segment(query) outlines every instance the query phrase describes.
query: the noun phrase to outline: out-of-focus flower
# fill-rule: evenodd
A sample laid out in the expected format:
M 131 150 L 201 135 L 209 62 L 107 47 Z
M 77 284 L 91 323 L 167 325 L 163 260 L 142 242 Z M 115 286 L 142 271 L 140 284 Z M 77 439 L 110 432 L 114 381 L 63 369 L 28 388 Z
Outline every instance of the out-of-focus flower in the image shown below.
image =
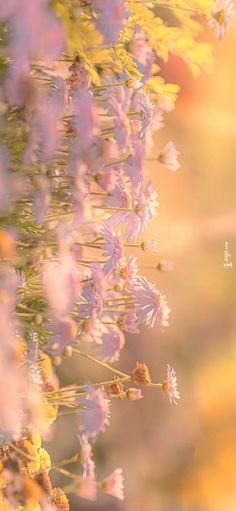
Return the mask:
M 175 369 L 168 364 L 167 367 L 167 377 L 164 381 L 162 385 L 163 391 L 168 395 L 171 405 L 172 403 L 177 404 L 177 402 L 180 398 L 180 394 L 177 388 L 177 380 L 176 373 Z
M 91 383 L 87 383 L 84 388 L 86 393 L 86 397 L 81 397 L 77 398 L 78 404 L 82 406 L 80 413 L 79 420 L 79 427 L 87 437 L 96 440 L 96 439 L 100 432 L 103 432 L 109 424 L 110 408 L 110 404 L 108 399 L 104 393 L 102 387 L 95 388 Z
M 141 30 L 140 26 L 136 25 L 131 43 L 131 48 L 134 55 L 136 59 L 138 64 L 138 68 L 142 75 L 142 83 L 144 83 L 151 78 L 152 68 L 154 63 L 156 59 L 154 50 L 150 46 L 148 43 L 148 38 L 146 34 Z
M 74 111 L 74 128 L 77 136 L 75 140 L 71 143 L 71 147 L 72 153 L 79 156 L 85 153 L 92 145 L 98 132 L 97 111 L 96 105 L 92 95 L 89 91 L 83 88 L 78 88 L 73 91 L 72 98 L 73 105 Z
M 47 300 L 53 312 L 59 315 L 64 315 L 70 312 L 77 298 L 78 299 L 81 288 L 79 275 L 77 267 L 72 258 L 68 255 L 64 254 L 57 262 L 46 262 L 43 267 L 42 273 L 43 279 L 43 284 Z
M 174 171 L 178 170 L 180 168 L 180 164 L 178 159 L 180 154 L 178 150 L 176 149 L 175 144 L 171 141 L 166 144 L 166 145 L 162 150 L 158 158 L 158 161 L 166 166 L 169 170 Z
M 130 125 L 129 120 L 125 113 L 121 104 L 113 97 L 110 100 L 110 111 L 114 117 L 114 136 L 119 148 L 124 150 L 128 146 L 130 137 Z
M 137 316 L 134 311 L 131 311 L 126 314 L 119 317 L 117 321 L 118 327 L 127 332 L 135 334 L 135 333 L 139 333 L 139 328 L 138 330 L 137 323 L 138 319 Z
M 33 205 L 33 210 L 35 218 L 38 224 L 42 224 L 43 223 L 49 207 L 50 205 L 51 200 L 51 196 L 49 190 L 49 183 L 46 177 L 47 176 L 38 176 L 35 180 L 35 191 Z
M 98 17 L 96 21 L 96 25 L 98 29 L 103 35 L 105 44 L 113 44 L 118 40 L 119 34 L 121 30 L 126 17 L 124 6 L 124 0 L 112 0 L 112 2 L 109 0 L 91 0 L 92 7 L 98 12 Z
M 124 500 L 124 481 L 123 472 L 121 468 L 116 468 L 102 483 L 102 488 L 104 492 L 113 496 L 120 500 Z
M 53 356 L 58 355 L 65 352 L 66 348 L 73 342 L 78 332 L 78 326 L 74 319 L 68 316 L 69 317 L 62 317 L 57 319 L 50 327 L 55 333 L 50 340 L 50 345 L 52 352 Z
M 124 347 L 125 343 L 125 338 L 123 332 L 115 325 L 103 325 L 102 334 L 102 339 L 101 343 L 97 348 L 98 358 L 104 362 L 108 362 L 112 363 L 119 360 L 121 351 Z
M 234 3 L 230 0 L 216 0 L 216 6 L 211 11 L 212 17 L 208 23 L 210 27 L 211 27 L 215 30 L 216 36 L 220 41 L 223 38 L 225 34 L 232 22 L 232 19 L 235 13 Z
M 158 251 L 158 247 L 157 242 L 156 240 L 146 240 L 148 241 L 143 241 L 141 244 L 141 249 L 144 251 L 148 251 L 154 253 Z
M 157 269 L 161 271 L 172 271 L 173 269 L 173 262 L 170 260 L 161 260 L 157 265 Z
M 112 268 L 117 269 L 119 268 L 119 264 L 123 257 L 124 251 L 122 238 L 120 233 L 115 234 L 109 224 L 106 222 L 100 232 L 100 233 L 106 243 L 103 246 L 104 251 L 103 256 L 108 258 L 103 268 L 105 273 L 110 272 Z
M 151 96 L 146 93 L 142 93 L 141 95 L 140 93 L 140 109 L 141 121 L 140 138 L 143 139 L 147 133 L 152 123 L 154 115 L 154 113 L 156 109 L 155 105 L 151 102 L 150 97 Z

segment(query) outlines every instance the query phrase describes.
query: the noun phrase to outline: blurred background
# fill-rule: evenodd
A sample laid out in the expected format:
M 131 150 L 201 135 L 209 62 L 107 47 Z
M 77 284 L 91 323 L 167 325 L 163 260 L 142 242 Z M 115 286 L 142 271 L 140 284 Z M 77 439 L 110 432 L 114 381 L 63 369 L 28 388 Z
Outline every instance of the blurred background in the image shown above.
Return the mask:
M 159 245 L 159 254 L 138 254 L 140 266 L 154 266 L 158 259 L 172 259 L 174 268 L 172 272 L 162 273 L 152 270 L 141 271 L 166 294 L 172 310 L 170 326 L 163 334 L 157 325 L 154 329 L 145 329 L 138 335 L 128 337 L 120 362 L 115 366 L 123 370 L 131 371 L 137 360 L 148 364 L 154 381 L 162 381 L 165 377 L 167 363 L 173 365 L 177 372 L 181 400 L 178 406 L 170 406 L 164 393 L 149 389 L 144 392 L 144 399 L 136 402 L 116 401 L 112 403 L 111 425 L 95 444 L 95 457 L 100 480 L 117 467 L 123 467 L 126 483 L 126 500 L 120 503 L 111 497 L 101 495 L 97 502 L 90 503 L 79 498 L 72 498 L 72 511 L 235 511 L 236 507 L 236 296 L 236 176 L 236 85 L 235 62 L 236 30 L 235 24 L 221 44 L 212 37 L 215 50 L 215 65 L 211 75 L 202 75 L 196 81 L 178 59 L 172 59 L 163 70 L 166 81 L 179 83 L 182 88 L 175 112 L 166 115 L 166 127 L 157 134 L 153 151 L 154 157 L 169 140 L 174 140 L 181 153 L 181 170 L 174 174 L 155 162 L 149 162 L 150 176 L 158 190 L 160 206 L 158 217 L 144 238 L 157 238 Z M 72 455 L 77 449 L 76 418 L 60 417 L 60 426 L 56 427 L 54 443 L 48 445 L 53 461 Z M 73 361 L 65 362 L 59 370 L 63 383 L 84 382 L 90 373 L 92 380 L 102 381 L 108 372 L 98 370 L 90 363 L 75 357 Z M 228 242 L 233 268 L 224 269 L 224 242 Z

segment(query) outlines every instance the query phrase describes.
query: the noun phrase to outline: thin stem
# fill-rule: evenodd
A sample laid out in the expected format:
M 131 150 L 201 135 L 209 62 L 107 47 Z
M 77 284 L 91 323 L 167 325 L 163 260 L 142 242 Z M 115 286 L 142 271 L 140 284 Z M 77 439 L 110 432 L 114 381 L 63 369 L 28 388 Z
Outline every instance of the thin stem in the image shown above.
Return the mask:
M 117 374 L 123 377 L 130 379 L 130 376 L 118 370 L 99 360 L 86 353 L 82 352 L 79 350 L 75 348 L 72 348 L 72 350 L 76 353 L 101 366 L 107 369 L 112 372 Z
M 69 478 L 76 479 L 79 477 L 77 475 L 72 473 L 65 469 L 58 467 L 55 465 L 51 465 L 51 469 L 56 471 L 64 475 Z

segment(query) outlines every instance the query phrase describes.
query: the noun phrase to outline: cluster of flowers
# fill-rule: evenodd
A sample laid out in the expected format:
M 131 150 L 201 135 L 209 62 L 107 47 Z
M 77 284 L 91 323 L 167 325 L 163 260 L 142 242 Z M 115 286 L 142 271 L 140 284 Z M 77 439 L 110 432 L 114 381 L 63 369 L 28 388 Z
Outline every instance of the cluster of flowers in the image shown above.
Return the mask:
M 207 45 L 194 41 L 200 24 L 190 22 L 192 16 L 206 14 L 220 39 L 229 24 L 233 13 L 232 1 L 198 1 L 78 0 L 48 2 L 44 0 L 9 0 L 0 4 L 0 124 L 1 136 L 0 159 L 0 388 L 0 509 L 7 511 L 66 511 L 70 508 L 66 494 L 72 493 L 94 501 L 99 488 L 119 499 L 124 498 L 122 469 L 117 468 L 102 482 L 97 481 L 91 446 L 110 421 L 110 404 L 113 398 L 135 400 L 142 399 L 142 386 L 160 388 L 167 394 L 171 403 L 177 403 L 179 396 L 175 371 L 169 364 L 164 382 L 153 383 L 147 364 L 140 362 L 127 374 L 113 367 L 125 345 L 125 332 L 136 335 L 143 326 L 152 327 L 157 319 L 163 331 L 168 325 L 170 310 L 165 295 L 138 272 L 137 258 L 131 251 L 139 250 L 157 252 L 156 240 L 143 240 L 142 236 L 158 208 L 157 195 L 147 175 L 145 163 L 152 148 L 153 134 L 162 127 L 164 114 L 173 109 L 177 86 L 164 83 L 159 74 L 158 60 L 168 57 L 169 48 L 184 59 L 195 73 L 208 62 L 209 50 Z M 53 466 L 49 455 L 41 445 L 41 437 L 46 438 L 52 425 L 61 414 L 78 415 L 79 447 L 74 457 Z M 62 388 L 55 371 L 64 359 L 73 355 L 83 357 L 111 372 L 111 378 L 101 383 L 79 382 Z M 155 159 L 173 172 L 179 168 L 178 151 L 170 140 Z M 61 472 L 70 482 L 64 490 L 52 487 L 49 470 Z M 166 17 L 172 9 L 177 26 L 169 26 L 159 15 L 159 6 Z M 72 463 L 81 464 L 81 476 L 63 467 Z M 160 271 L 171 269 L 170 261 L 158 261 L 156 268 Z

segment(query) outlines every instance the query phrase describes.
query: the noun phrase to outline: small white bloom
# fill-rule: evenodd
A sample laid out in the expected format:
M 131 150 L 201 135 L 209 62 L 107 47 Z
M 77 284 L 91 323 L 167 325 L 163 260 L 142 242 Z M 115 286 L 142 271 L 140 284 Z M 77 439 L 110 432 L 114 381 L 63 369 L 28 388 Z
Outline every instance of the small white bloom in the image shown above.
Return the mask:
M 234 7 L 234 3 L 230 0 L 216 0 L 216 7 L 211 10 L 212 17 L 208 23 L 208 25 L 214 29 L 216 34 L 216 37 L 220 40 L 223 38 L 230 25 L 231 25 L 233 16 L 235 12 Z

